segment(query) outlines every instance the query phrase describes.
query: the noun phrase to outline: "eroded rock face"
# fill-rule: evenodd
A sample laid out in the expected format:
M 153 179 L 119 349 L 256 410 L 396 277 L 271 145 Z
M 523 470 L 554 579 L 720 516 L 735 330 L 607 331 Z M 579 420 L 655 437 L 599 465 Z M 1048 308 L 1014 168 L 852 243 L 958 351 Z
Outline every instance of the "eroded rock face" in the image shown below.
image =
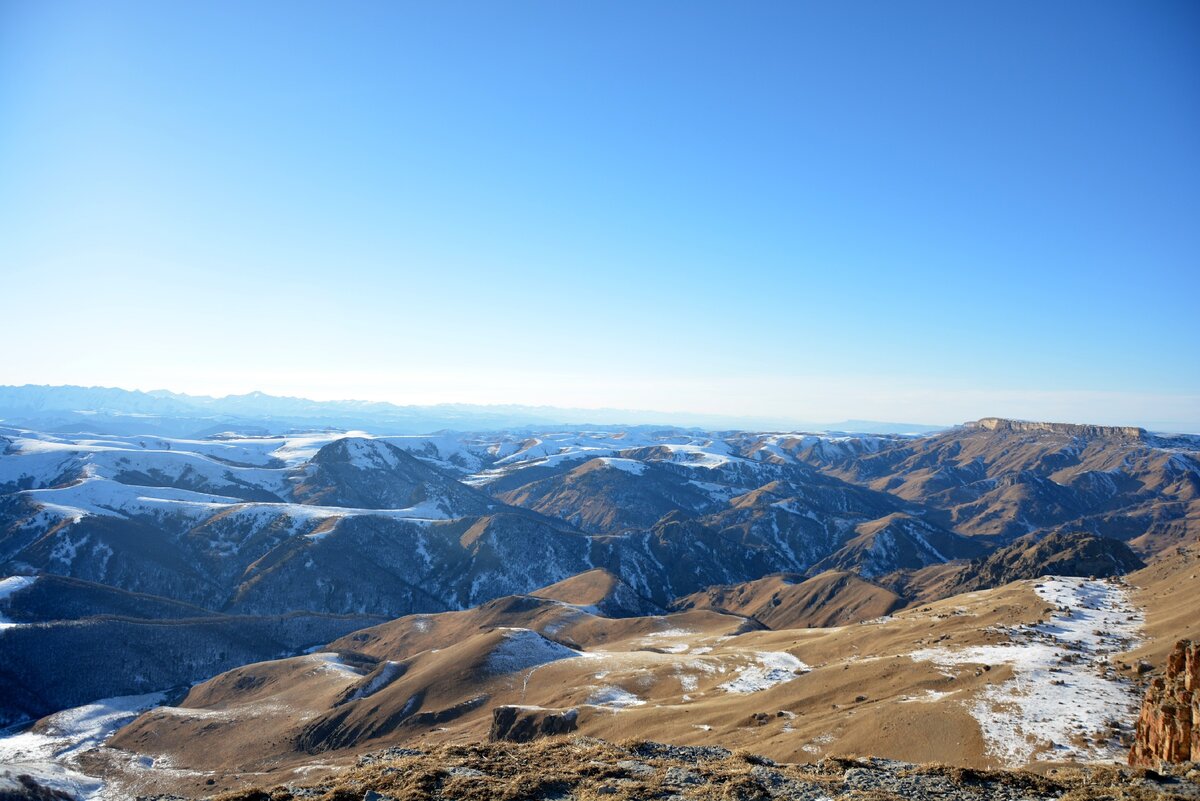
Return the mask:
M 489 736 L 490 741 L 526 742 L 542 737 L 573 732 L 577 727 L 578 710 L 573 708 L 567 709 L 546 709 L 533 707 L 511 706 L 500 706 L 493 709 L 493 721 Z
M 1155 679 L 1146 694 L 1137 724 L 1135 739 L 1128 762 L 1135 766 L 1156 767 L 1162 762 L 1175 763 L 1189 761 L 1200 761 L 1200 643 L 1182 639 L 1169 656 L 1165 676 Z

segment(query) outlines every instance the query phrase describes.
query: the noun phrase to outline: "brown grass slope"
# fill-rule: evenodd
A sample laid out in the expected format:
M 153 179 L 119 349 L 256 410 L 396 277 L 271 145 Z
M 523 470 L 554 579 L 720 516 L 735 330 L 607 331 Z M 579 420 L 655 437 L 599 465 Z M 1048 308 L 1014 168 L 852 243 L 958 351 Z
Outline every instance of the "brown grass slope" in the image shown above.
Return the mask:
M 104 750 L 119 764 L 130 764 L 128 752 L 157 759 L 173 769 L 125 773 L 147 790 L 196 794 L 310 776 L 351 764 L 359 752 L 391 746 L 429 747 L 437 743 L 472 743 L 487 739 L 494 707 L 516 705 L 578 710 L 578 732 L 610 740 L 640 737 L 681 744 L 751 748 L 775 759 L 804 762 L 821 756 L 867 754 L 918 762 L 940 760 L 984 768 L 992 764 L 968 703 L 975 693 L 1010 677 L 1003 665 L 985 674 L 969 666 L 948 670 L 907 656 L 914 649 L 932 645 L 976 645 L 1004 639 L 995 628 L 1036 622 L 1046 607 L 1027 585 L 1020 583 L 899 612 L 882 621 L 831 628 L 747 631 L 747 620 L 702 609 L 660 617 L 608 620 L 547 599 L 516 597 L 475 610 L 400 619 L 336 641 L 329 652 L 245 666 L 196 686 L 179 706 L 148 712 L 120 731 Z M 760 659 L 769 654 L 792 655 L 808 667 L 752 692 L 732 692 L 729 683 L 764 669 Z M 514 635 L 505 625 L 522 624 L 518 638 L 555 658 L 508 661 L 494 658 Z
M 638 594 L 632 587 L 611 572 L 603 568 L 594 568 L 530 593 L 534 596 L 558 601 L 575 606 L 590 607 L 609 617 L 623 617 L 661 613 L 663 610 L 651 601 Z
M 837 626 L 882 617 L 903 606 L 904 602 L 896 593 L 865 580 L 853 573 L 844 571 L 828 571 L 806 579 L 795 574 L 772 576 L 743 584 L 718 586 L 678 599 L 674 609 L 710 609 L 751 618 L 771 629 L 807 628 Z
M 1146 567 L 1129 575 L 1127 579 L 1135 588 L 1135 601 L 1145 609 L 1145 642 L 1130 653 L 1133 658 L 1144 660 L 1158 671 L 1162 670 L 1169 653 L 1179 639 L 1200 640 L 1200 543 L 1195 542 L 1178 546 L 1162 554 Z

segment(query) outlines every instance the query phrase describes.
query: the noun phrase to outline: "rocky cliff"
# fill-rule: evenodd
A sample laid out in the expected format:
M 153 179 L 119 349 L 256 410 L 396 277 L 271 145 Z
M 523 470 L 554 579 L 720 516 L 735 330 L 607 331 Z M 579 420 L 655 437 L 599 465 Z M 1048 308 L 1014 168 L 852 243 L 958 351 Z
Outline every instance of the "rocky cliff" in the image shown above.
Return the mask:
M 1135 741 L 1129 757 L 1129 764 L 1136 766 L 1157 767 L 1161 762 L 1174 763 L 1189 761 L 1200 761 L 1200 643 L 1189 640 L 1181 640 L 1169 656 L 1165 676 L 1154 679 L 1146 694 L 1136 728 Z

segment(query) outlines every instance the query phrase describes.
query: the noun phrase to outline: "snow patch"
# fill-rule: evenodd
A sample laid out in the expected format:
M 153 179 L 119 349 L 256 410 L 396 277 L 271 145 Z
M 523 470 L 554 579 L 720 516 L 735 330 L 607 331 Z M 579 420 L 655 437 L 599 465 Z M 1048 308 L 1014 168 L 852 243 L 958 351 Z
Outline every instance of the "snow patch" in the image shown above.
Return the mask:
M 393 661 L 386 661 L 378 673 L 363 686 L 357 689 L 348 700 L 353 701 L 371 696 L 392 682 L 403 672 L 401 663 Z
M 794 656 L 786 652 L 759 652 L 754 655 L 757 663 L 737 668 L 737 677 L 719 686 L 728 692 L 739 693 L 750 693 L 762 691 L 795 679 L 800 673 L 808 671 L 810 667 Z
M 601 457 L 600 460 L 605 466 L 617 469 L 635 475 L 642 475 L 646 469 L 646 464 L 633 459 L 611 457 Z
M 396 454 L 384 443 L 370 439 L 358 438 L 346 438 L 344 442 L 349 464 L 359 469 L 385 469 L 394 468 L 397 463 Z
M 608 685 L 596 689 L 589 697 L 586 703 L 590 705 L 614 709 L 623 709 L 645 705 L 646 701 L 622 688 L 614 685 Z
M 498 629 L 504 634 L 499 645 L 489 654 L 486 664 L 487 670 L 494 674 L 512 673 L 567 658 L 578 657 L 579 653 L 565 646 L 547 639 L 535 631 L 523 628 Z
M 0 580 L 0 601 L 5 600 L 14 593 L 31 585 L 35 582 L 37 576 L 12 576 Z
M 103 798 L 104 784 L 100 779 L 87 775 L 77 759 L 82 752 L 100 745 L 119 728 L 144 711 L 161 704 L 166 694 L 159 692 L 147 694 L 103 699 L 78 707 L 62 711 L 43 719 L 39 732 L 28 731 L 0 738 L 0 791 L 13 784 L 15 777 L 24 774 L 30 775 L 43 785 L 81 799 Z
M 307 658 L 316 663 L 321 672 L 327 672 L 336 676 L 355 679 L 361 678 L 361 673 L 352 667 L 344 663 L 340 654 L 332 652 L 318 652 L 307 655 Z
M 944 692 L 930 689 L 920 696 L 906 696 L 900 699 L 900 703 L 933 703 L 938 701 L 953 694 L 952 692 Z
M 13 576 L 4 579 L 0 579 L 0 602 L 4 602 L 13 594 L 32 585 L 37 578 L 33 576 Z M 5 629 L 21 625 L 10 620 L 3 615 L 0 615 L 0 633 Z

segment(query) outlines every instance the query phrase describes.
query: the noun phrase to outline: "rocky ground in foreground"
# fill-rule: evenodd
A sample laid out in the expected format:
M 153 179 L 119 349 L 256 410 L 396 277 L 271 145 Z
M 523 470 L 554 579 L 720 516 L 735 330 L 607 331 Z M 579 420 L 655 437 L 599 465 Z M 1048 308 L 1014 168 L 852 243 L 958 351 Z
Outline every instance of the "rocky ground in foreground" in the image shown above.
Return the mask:
M 503 743 L 441 747 L 429 750 L 397 749 L 362 756 L 358 766 L 316 783 L 234 791 L 213 797 L 219 801 L 389 801 L 510 801 L 676 799 L 781 799 L 799 801 L 855 799 L 861 801 L 919 801 L 954 798 L 1004 801 L 1026 799 L 1165 801 L 1169 799 L 1200 799 L 1200 766 L 1176 766 L 1169 776 L 1145 769 L 1109 767 L 1052 769 L 1045 775 L 1018 771 L 985 771 L 873 759 L 827 759 L 815 764 L 780 764 L 755 755 L 713 747 L 678 747 L 643 741 L 618 745 L 589 738 L 565 738 L 521 744 Z

